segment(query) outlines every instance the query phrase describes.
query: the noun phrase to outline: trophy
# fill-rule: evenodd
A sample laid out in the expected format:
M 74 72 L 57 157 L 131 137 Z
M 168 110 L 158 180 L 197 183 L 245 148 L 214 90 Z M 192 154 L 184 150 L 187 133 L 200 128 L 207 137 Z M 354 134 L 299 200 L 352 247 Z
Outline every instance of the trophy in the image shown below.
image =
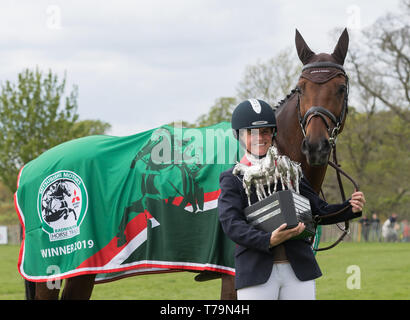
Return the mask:
M 243 186 L 247 195 L 249 206 L 243 209 L 248 223 L 266 232 L 271 232 L 278 228 L 281 224 L 286 223 L 288 229 L 296 227 L 300 221 L 305 224 L 305 230 L 299 235 L 291 239 L 301 239 L 310 237 L 315 234 L 315 229 L 312 217 L 310 203 L 308 199 L 299 194 L 299 182 L 302 176 L 301 164 L 291 160 L 286 156 L 280 155 L 275 147 L 271 146 L 268 150 L 266 157 L 262 159 L 259 163 L 249 166 L 239 163 L 233 168 L 233 175 L 243 174 Z M 255 188 L 258 202 L 251 204 L 250 200 L 251 188 L 252 184 Z M 277 191 L 277 185 L 280 180 L 283 191 Z M 267 186 L 267 194 L 264 186 Z M 273 193 L 271 190 L 273 184 Z

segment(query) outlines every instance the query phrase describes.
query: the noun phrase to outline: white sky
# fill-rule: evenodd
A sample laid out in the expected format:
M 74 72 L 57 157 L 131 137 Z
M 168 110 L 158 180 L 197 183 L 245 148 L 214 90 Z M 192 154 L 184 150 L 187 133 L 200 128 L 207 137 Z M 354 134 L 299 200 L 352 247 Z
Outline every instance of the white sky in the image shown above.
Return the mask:
M 16 83 L 18 73 L 25 69 L 38 67 L 43 71 L 50 69 L 62 78 L 66 71 L 68 84 L 65 92 L 70 92 L 73 84 L 79 85 L 79 113 L 81 119 L 98 119 L 109 122 L 112 126 L 111 135 L 127 135 L 136 133 L 178 120 L 195 121 L 198 116 L 208 111 L 218 97 L 234 96 L 246 66 L 272 57 L 285 47 L 294 46 L 295 27 L 299 30 L 312 50 L 316 52 L 332 52 L 336 42 L 328 35 L 335 28 L 348 27 L 351 37 L 389 11 L 398 12 L 398 0 L 315 1 L 287 0 L 142 0 L 130 1 L 124 0 L 108 1 L 86 0 L 56 1 L 1 0 L 0 5 L 0 81 L 9 80 Z

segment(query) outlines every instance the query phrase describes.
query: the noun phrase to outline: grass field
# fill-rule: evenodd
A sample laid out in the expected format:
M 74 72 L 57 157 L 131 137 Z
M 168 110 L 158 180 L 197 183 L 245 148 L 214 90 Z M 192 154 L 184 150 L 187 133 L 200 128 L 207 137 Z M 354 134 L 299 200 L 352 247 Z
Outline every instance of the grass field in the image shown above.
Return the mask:
M 353 300 L 358 299 L 370 300 L 377 299 L 410 299 L 410 243 L 343 243 L 335 248 L 318 254 L 317 259 L 324 275 L 316 281 L 317 300 L 330 299 L 340 300 L 345 299 Z M 221 280 L 215 280 L 199 283 L 194 281 L 194 274 L 186 272 L 155 275 L 136 276 L 109 283 L 96 285 L 91 299 L 200 299 L 219 299 Z M 0 249 L 0 299 L 4 300 L 17 299 L 24 299 L 23 281 L 17 270 L 18 246 L 2 245 Z M 353 283 L 357 288 L 359 271 L 360 273 L 360 289 L 349 289 L 349 277 L 353 276 L 357 280 Z M 349 266 L 356 266 L 353 273 L 347 273 Z

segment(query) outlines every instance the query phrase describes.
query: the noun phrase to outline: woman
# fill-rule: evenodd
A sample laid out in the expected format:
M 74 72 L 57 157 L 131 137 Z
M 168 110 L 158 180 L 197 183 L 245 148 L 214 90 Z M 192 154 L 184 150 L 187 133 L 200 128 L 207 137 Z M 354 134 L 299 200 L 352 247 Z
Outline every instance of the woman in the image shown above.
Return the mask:
M 271 233 L 262 231 L 248 224 L 243 213 L 244 208 L 248 206 L 248 200 L 242 185 L 241 176 L 234 176 L 231 168 L 220 175 L 221 194 L 218 200 L 219 218 L 224 231 L 237 245 L 235 252 L 235 286 L 237 290 L 238 299 L 315 299 L 315 279 L 321 276 L 321 271 L 315 259 L 309 240 L 289 240 L 293 237 L 303 232 L 305 227 L 303 223 L 299 223 L 297 227 L 288 230 L 285 223 Z M 276 122 L 273 110 L 267 103 L 261 100 L 251 99 L 239 103 L 232 115 L 232 126 L 235 135 L 247 152 L 241 162 L 250 165 L 258 163 L 264 157 L 274 141 L 276 129 Z M 326 222 L 331 224 L 362 216 L 361 212 L 365 202 L 363 192 L 355 192 L 344 204 L 330 205 L 319 198 L 306 179 L 302 178 L 300 182 L 300 193 L 310 200 L 313 215 L 325 215 L 337 211 L 350 204 L 350 209 Z M 251 204 L 258 201 L 254 191 L 251 195 Z

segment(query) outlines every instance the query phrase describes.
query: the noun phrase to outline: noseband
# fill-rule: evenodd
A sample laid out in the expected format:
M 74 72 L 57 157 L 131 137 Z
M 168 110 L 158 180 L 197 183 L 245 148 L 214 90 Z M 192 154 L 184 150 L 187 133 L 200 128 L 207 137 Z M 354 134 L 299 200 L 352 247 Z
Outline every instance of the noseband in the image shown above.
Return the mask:
M 347 75 L 342 65 L 330 62 L 316 62 L 305 65 L 302 69 L 302 72 L 310 68 L 335 68 L 341 70 L 343 74 L 346 79 L 346 89 L 343 102 L 342 110 L 338 118 L 333 113 L 321 106 L 314 106 L 310 107 L 303 117 L 302 117 L 300 109 L 300 95 L 301 91 L 299 87 L 295 87 L 295 91 L 298 95 L 298 99 L 297 106 L 299 123 L 301 127 L 304 137 L 306 137 L 306 128 L 310 122 L 312 118 L 316 117 L 320 117 L 325 124 L 328 131 L 329 137 L 329 142 L 332 147 L 336 146 L 337 135 L 339 134 L 342 123 L 348 111 L 349 80 Z M 330 119 L 333 124 L 333 128 L 330 127 L 326 118 Z

